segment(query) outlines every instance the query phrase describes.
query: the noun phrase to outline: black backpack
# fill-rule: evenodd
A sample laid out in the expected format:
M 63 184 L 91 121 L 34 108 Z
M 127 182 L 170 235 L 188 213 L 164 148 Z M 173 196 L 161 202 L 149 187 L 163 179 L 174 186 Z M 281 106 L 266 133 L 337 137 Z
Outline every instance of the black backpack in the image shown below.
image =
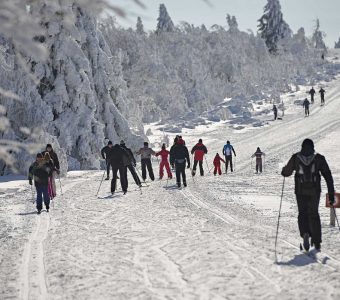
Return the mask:
M 297 157 L 297 163 L 295 176 L 297 181 L 298 187 L 297 187 L 300 194 L 307 195 L 314 195 L 317 193 L 318 179 L 318 173 L 315 158 L 315 154 L 313 158 L 309 163 L 309 164 L 304 163 L 303 160 L 299 154 Z

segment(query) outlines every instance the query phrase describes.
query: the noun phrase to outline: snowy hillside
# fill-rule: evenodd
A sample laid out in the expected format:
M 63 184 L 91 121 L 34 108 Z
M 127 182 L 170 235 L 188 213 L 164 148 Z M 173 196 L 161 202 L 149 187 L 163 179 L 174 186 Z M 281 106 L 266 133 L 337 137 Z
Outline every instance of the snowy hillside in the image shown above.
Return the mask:
M 1 239 L 0 266 L 0 298 L 42 299 L 252 299 L 340 299 L 340 293 L 340 232 L 335 228 L 329 227 L 329 210 L 324 207 L 326 189 L 324 185 L 320 207 L 323 235 L 322 252 L 317 255 L 317 260 L 300 253 L 298 246 L 300 241 L 297 225 L 297 211 L 293 190 L 293 178 L 287 179 L 284 191 L 282 216 L 278 242 L 279 262 L 274 264 L 274 241 L 282 182 L 280 166 L 288 161 L 292 153 L 299 150 L 302 140 L 307 137 L 314 139 L 317 151 L 326 156 L 332 170 L 337 188 L 340 180 L 339 153 L 340 120 L 337 113 L 340 108 L 340 78 L 322 85 L 326 88 L 326 106 L 320 107 L 318 97 L 312 107 L 310 118 L 305 118 L 300 106 L 289 105 L 285 118 L 253 130 L 234 130 L 228 125 L 220 123 L 207 127 L 202 125 L 195 130 L 185 129 L 182 133 L 190 149 L 201 137 L 208 148 L 208 163 L 211 168 L 215 152 L 221 152 L 223 145 L 228 138 L 233 144 L 237 153 L 236 172 L 216 178 L 210 173 L 192 180 L 189 174 L 188 188 L 180 190 L 174 188 L 174 181 L 155 181 L 140 192 L 129 176 L 130 184 L 128 195 L 117 193 L 112 199 L 109 195 L 109 184 L 104 182 L 98 197 L 95 197 L 103 172 L 95 171 L 72 172 L 62 181 L 64 195 L 56 198 L 51 212 L 37 216 L 31 200 L 32 196 L 27 183 L 10 177 L 2 178 L 1 191 L 0 235 Z M 262 175 L 256 175 L 251 167 L 251 155 L 259 145 L 266 154 L 265 170 Z M 162 132 L 152 127 L 154 134 L 151 138 L 155 144 L 162 136 Z M 155 173 L 159 170 L 154 160 Z

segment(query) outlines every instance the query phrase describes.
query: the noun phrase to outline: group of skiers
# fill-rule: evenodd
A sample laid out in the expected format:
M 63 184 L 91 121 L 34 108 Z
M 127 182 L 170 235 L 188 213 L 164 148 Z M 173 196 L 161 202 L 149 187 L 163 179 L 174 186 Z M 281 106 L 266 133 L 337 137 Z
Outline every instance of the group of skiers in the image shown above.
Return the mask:
M 107 176 L 105 180 L 109 180 L 110 169 L 112 168 L 111 193 L 114 194 L 116 189 L 116 180 L 120 178 L 123 194 L 127 192 L 128 185 L 127 174 L 127 169 L 129 169 L 133 177 L 136 184 L 142 188 L 142 182 L 145 182 L 148 176 L 153 182 L 155 178 L 152 165 L 152 156 L 156 157 L 159 163 L 159 179 L 162 180 L 164 176 L 164 168 L 165 168 L 168 180 L 173 178 L 172 172 L 174 171 L 176 175 L 176 181 L 177 187 L 187 186 L 186 174 L 185 169 L 190 169 L 191 163 L 189 151 L 182 136 L 176 136 L 173 144 L 169 151 L 164 143 L 160 151 L 156 152 L 149 146 L 148 142 L 144 142 L 144 146 L 135 153 L 141 156 L 141 161 L 142 181 L 140 179 L 136 167 L 136 160 L 131 149 L 126 147 L 124 141 L 121 141 L 119 145 L 115 145 L 110 141 L 101 151 L 102 158 L 105 159 Z M 214 168 L 213 175 L 222 175 L 221 162 L 225 163 L 225 172 L 227 173 L 230 166 L 230 172 L 234 172 L 233 155 L 236 157 L 236 153 L 234 148 L 228 140 L 222 150 L 224 160 L 217 152 L 212 164 Z M 200 176 L 204 176 L 204 158 L 210 173 L 209 166 L 205 156 L 208 152 L 207 148 L 203 143 L 202 139 L 199 139 L 198 143 L 192 148 L 190 153 L 193 157 L 193 167 L 190 174 L 193 178 L 196 174 L 197 167 L 199 167 Z M 259 147 L 252 157 L 256 157 L 256 172 L 262 172 L 262 158 L 264 154 Z M 120 177 L 116 176 L 119 169 Z
M 335 203 L 333 178 L 331 172 L 324 156 L 315 153 L 313 140 L 305 139 L 300 152 L 293 155 L 281 172 L 282 176 L 286 177 L 291 176 L 295 171 L 295 191 L 299 213 L 298 222 L 300 234 L 303 239 L 302 248 L 308 251 L 312 245 L 318 252 L 321 248 L 321 224 L 318 210 L 321 192 L 321 175 L 325 178 L 328 189 L 330 206 Z M 159 178 L 163 179 L 165 167 L 169 179 L 173 178 L 170 164 L 175 171 L 177 187 L 187 186 L 185 169 L 190 167 L 190 154 L 181 135 L 176 137 L 169 152 L 164 143 L 160 152 L 155 152 L 145 141 L 144 146 L 135 153 L 141 156 L 142 178 L 145 183 L 148 174 L 152 181 L 155 179 L 151 160 L 152 156 L 161 157 L 159 174 Z M 43 152 L 37 154 L 35 162 L 29 167 L 29 185 L 35 184 L 37 194 L 36 207 L 39 215 L 41 213 L 43 201 L 48 213 L 51 199 L 56 196 L 56 186 L 55 181 L 56 175 L 60 173 L 60 166 L 57 154 L 53 150 L 52 146 L 48 144 Z M 116 189 L 117 173 L 119 173 L 122 190 L 125 194 L 128 188 L 127 169 L 131 172 L 136 184 L 141 188 L 142 184 L 136 171 L 136 161 L 132 151 L 125 144 L 123 140 L 118 144 L 114 145 L 111 141 L 102 149 L 101 153 L 106 162 L 107 179 L 109 179 L 110 167 L 112 169 L 111 193 L 114 194 Z M 222 150 L 224 160 L 217 152 L 213 161 L 214 175 L 222 175 L 221 162 L 225 163 L 225 169 L 227 174 L 229 165 L 233 173 L 233 163 L 232 156 L 237 154 L 228 140 Z M 201 138 L 192 149 L 191 153 L 195 159 L 191 175 L 195 177 L 197 166 L 199 166 L 201 176 L 204 176 L 203 160 L 208 151 Z M 256 158 L 256 172 L 263 172 L 263 166 L 262 159 L 266 154 L 258 147 L 256 151 L 250 158 Z
M 304 109 L 305 113 L 305 116 L 308 117 L 310 113 L 310 112 L 309 108 L 311 104 L 314 104 L 315 97 L 314 99 L 316 92 L 313 86 L 308 92 L 309 95 L 310 93 L 311 101 L 308 100 L 308 98 L 305 98 L 302 105 Z M 326 91 L 322 88 L 320 88 L 319 93 L 320 93 L 321 105 L 321 106 L 325 105 L 325 95 Z M 273 106 L 274 120 L 277 120 L 278 118 L 278 109 L 276 105 L 274 104 Z
M 306 117 L 310 115 L 309 106 L 312 104 L 314 104 L 314 96 L 316 93 L 315 89 L 312 87 L 308 93 L 309 93 L 311 97 L 311 101 L 309 101 L 306 97 L 303 102 L 303 106 L 305 111 L 305 115 Z M 319 91 L 321 99 L 321 106 L 325 105 L 325 94 L 326 92 L 322 87 Z
M 47 212 L 49 211 L 50 201 L 57 195 L 56 186 L 56 178 L 60 173 L 60 165 L 59 160 L 57 155 L 54 151 L 51 144 L 47 144 L 46 149 L 36 155 L 36 161 L 30 166 L 29 171 L 28 177 L 29 183 L 32 187 L 34 181 L 37 196 L 36 201 L 36 206 L 38 214 L 40 214 L 42 209 L 42 205 L 44 201 Z

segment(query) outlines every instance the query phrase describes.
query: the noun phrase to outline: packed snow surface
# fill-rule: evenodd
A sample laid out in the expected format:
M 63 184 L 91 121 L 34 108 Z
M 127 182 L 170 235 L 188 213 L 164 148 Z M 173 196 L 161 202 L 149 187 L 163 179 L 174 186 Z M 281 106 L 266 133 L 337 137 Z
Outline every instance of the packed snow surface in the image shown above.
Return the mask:
M 104 181 L 98 196 L 96 194 L 104 171 L 84 171 L 72 172 L 61 180 L 63 195 L 59 194 L 53 203 L 50 213 L 43 212 L 40 216 L 36 215 L 32 200 L 33 194 L 24 178 L 3 177 L 0 186 L 0 299 L 7 299 L 340 299 L 340 231 L 329 226 L 329 210 L 324 206 L 326 189 L 324 184 L 320 207 L 323 235 L 322 252 L 314 259 L 300 252 L 298 248 L 300 240 L 297 224 L 297 209 L 293 192 L 293 178 L 286 179 L 278 243 L 278 263 L 275 263 L 274 242 L 283 179 L 280 175 L 280 168 L 300 146 L 303 139 L 309 137 L 315 141 L 317 151 L 326 156 L 332 170 L 337 188 L 340 177 L 340 121 L 338 113 L 340 109 L 340 79 L 324 84 L 326 91 L 326 105 L 321 108 L 319 96 L 311 109 L 311 116 L 305 119 L 302 108 L 293 106 L 283 120 L 272 122 L 267 126 L 251 130 L 238 131 L 225 124 L 219 123 L 209 127 L 201 126 L 194 130 L 185 130 L 181 133 L 190 149 L 201 137 L 208 148 L 207 162 L 210 169 L 215 153 L 220 151 L 228 138 L 234 146 L 237 153 L 235 173 L 214 177 L 205 167 L 206 177 L 196 176 L 193 181 L 188 171 L 188 188 L 177 190 L 174 181 L 154 181 L 140 191 L 129 176 L 129 192 L 125 197 L 119 190 L 114 197 L 110 197 L 109 182 Z M 254 162 L 249 159 L 259 145 L 266 154 L 265 169 L 262 175 L 254 175 Z M 153 127 L 153 143 L 162 138 L 162 133 Z M 154 160 L 154 171 L 158 173 L 157 160 Z

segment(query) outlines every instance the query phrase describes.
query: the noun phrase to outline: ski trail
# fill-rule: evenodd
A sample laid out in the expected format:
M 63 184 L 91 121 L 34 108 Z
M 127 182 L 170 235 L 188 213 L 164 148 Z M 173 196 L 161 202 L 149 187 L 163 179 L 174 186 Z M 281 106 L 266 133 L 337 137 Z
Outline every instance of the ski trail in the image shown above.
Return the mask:
M 48 294 L 46 282 L 45 277 L 44 250 L 44 246 L 43 244 L 48 235 L 48 232 L 50 224 L 50 220 L 49 216 L 44 211 L 41 216 L 37 216 L 37 225 L 35 230 L 29 239 L 25 246 L 23 257 L 23 262 L 21 270 L 21 285 L 20 283 L 21 290 L 20 295 L 20 299 L 26 300 L 31 299 L 42 299 L 40 300 L 48 299 Z

